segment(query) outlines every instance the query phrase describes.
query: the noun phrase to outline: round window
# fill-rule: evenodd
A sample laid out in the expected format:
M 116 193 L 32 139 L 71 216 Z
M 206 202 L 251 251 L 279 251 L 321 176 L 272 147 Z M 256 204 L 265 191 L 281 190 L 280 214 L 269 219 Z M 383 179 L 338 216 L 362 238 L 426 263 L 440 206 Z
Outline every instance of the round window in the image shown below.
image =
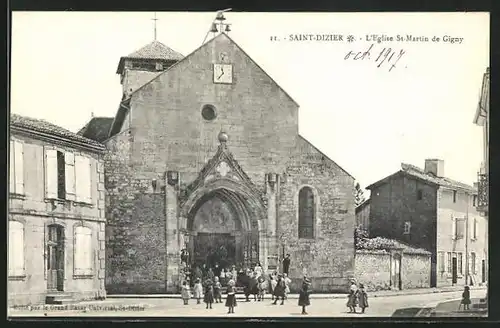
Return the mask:
M 216 113 L 215 108 L 211 105 L 204 105 L 202 109 L 202 117 L 206 120 L 210 121 L 215 119 L 216 117 Z

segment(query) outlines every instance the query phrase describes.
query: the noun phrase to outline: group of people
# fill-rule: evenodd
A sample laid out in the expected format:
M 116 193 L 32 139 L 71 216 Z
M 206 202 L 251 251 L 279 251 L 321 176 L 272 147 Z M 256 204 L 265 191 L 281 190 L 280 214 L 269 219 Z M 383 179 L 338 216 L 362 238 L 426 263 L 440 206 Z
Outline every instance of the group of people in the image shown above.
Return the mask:
M 222 292 L 223 288 L 218 277 L 214 277 L 214 281 L 208 279 L 202 284 L 200 279 L 196 279 L 193 289 L 193 294 L 191 294 L 191 289 L 187 281 L 183 281 L 181 295 L 185 306 L 188 305 L 189 299 L 193 298 L 197 300 L 197 304 L 200 304 L 202 297 L 207 309 L 212 309 L 213 303 L 222 303 Z M 277 274 L 276 284 L 270 284 L 271 288 L 271 294 L 274 300 L 272 304 L 276 304 L 280 297 L 282 306 L 287 295 L 287 287 L 281 274 Z M 302 307 L 302 314 L 307 314 L 306 307 L 310 305 L 309 296 L 311 292 L 310 288 L 311 282 L 309 278 L 304 277 L 300 291 L 298 305 Z M 226 298 L 225 305 L 228 309 L 228 314 L 234 313 L 234 309 L 237 305 L 236 296 L 235 280 L 229 280 L 225 289 Z M 244 289 L 246 301 L 249 301 L 250 290 L 247 285 Z M 262 300 L 261 295 L 265 294 L 259 286 L 259 301 Z M 275 281 L 274 275 L 270 275 L 270 280 Z M 259 276 L 259 281 L 263 281 L 263 276 Z M 257 274 L 254 271 L 253 276 Z
M 185 305 L 187 305 L 190 298 L 195 298 L 200 305 L 202 297 L 207 309 L 211 309 L 213 303 L 222 303 L 222 295 L 225 288 L 226 300 L 225 305 L 229 308 L 227 313 L 234 313 L 234 308 L 236 305 L 236 287 L 242 287 L 247 302 L 250 302 L 250 295 L 254 295 L 254 301 L 264 301 L 266 293 L 269 293 L 275 306 L 280 299 L 282 306 L 290 291 L 291 280 L 288 276 L 288 271 L 291 257 L 287 254 L 283 261 L 283 273 L 273 272 L 272 274 L 266 275 L 260 263 L 258 263 L 252 268 L 240 268 L 238 271 L 234 265 L 230 268 L 220 268 L 217 263 L 213 268 L 205 265 L 197 266 L 186 275 L 182 285 L 182 297 Z M 310 304 L 309 298 L 311 281 L 306 277 L 304 277 L 300 293 L 299 301 L 299 305 L 303 307 L 303 314 L 306 314 L 305 307 Z M 194 285 L 189 282 L 194 280 Z M 191 287 L 193 291 L 191 296 Z
M 358 287 L 355 279 L 351 279 L 348 297 L 347 306 L 349 309 L 349 313 L 356 313 L 356 307 L 359 306 L 361 310 L 361 313 L 365 313 L 365 309 L 368 308 L 368 296 L 364 288 L 363 284 L 360 283 Z

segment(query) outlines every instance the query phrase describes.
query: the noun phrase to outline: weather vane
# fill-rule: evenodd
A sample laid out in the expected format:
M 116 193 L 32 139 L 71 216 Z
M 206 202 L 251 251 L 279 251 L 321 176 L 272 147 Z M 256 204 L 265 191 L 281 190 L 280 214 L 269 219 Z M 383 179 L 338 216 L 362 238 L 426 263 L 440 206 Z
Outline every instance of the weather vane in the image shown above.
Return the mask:
M 157 22 L 158 20 L 156 16 L 156 11 L 154 14 L 154 18 L 152 19 L 154 22 L 154 39 L 156 42 L 157 38 Z

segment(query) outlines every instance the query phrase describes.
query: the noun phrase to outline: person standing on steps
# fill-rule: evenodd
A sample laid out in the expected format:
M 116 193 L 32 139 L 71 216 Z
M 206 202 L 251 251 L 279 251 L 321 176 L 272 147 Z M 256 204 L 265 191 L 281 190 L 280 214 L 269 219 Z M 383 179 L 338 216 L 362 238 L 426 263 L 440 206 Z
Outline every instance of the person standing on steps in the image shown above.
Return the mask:
M 307 314 L 306 309 L 306 307 L 310 305 L 310 298 L 309 296 L 311 292 L 310 287 L 311 283 L 309 279 L 305 276 L 304 279 L 302 283 L 302 286 L 299 292 L 299 298 L 298 305 L 302 307 L 302 314 Z

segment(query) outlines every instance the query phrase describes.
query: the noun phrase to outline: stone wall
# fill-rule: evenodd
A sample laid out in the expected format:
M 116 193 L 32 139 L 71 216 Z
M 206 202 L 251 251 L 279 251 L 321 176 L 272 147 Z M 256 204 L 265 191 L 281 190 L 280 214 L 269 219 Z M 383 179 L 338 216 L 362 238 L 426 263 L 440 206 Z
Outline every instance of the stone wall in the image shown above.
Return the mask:
M 285 252 L 291 255 L 290 277 L 292 281 L 291 290 L 298 291 L 304 274 L 308 274 L 312 280 L 312 289 L 318 292 L 329 292 L 346 291 L 348 279 L 353 275 L 354 267 L 354 227 L 355 223 L 353 190 L 354 186 L 354 179 L 329 159 L 313 147 L 305 140 L 301 138 L 297 148 L 297 155 L 292 160 L 285 173 L 279 198 L 278 221 L 278 236 L 283 235 L 283 239 L 277 242 L 285 244 Z M 316 209 L 315 216 L 315 230 L 313 239 L 298 239 L 298 196 L 300 189 L 305 186 L 313 188 Z
M 374 251 L 366 250 L 358 250 L 356 253 L 355 264 L 356 278 L 358 282 L 363 284 L 368 291 L 387 290 L 391 289 L 391 253 L 379 250 Z M 411 254 L 403 253 L 401 259 L 401 277 L 402 289 L 425 288 L 430 288 L 431 266 L 431 259 L 430 255 Z
M 430 255 L 408 254 L 403 254 L 401 266 L 402 284 L 402 289 L 425 288 L 429 288 L 431 280 L 431 260 Z
M 356 251 L 355 264 L 355 277 L 358 283 L 362 283 L 365 287 L 367 291 L 390 290 L 390 279 L 391 257 L 389 253 L 381 251 L 360 251 Z

